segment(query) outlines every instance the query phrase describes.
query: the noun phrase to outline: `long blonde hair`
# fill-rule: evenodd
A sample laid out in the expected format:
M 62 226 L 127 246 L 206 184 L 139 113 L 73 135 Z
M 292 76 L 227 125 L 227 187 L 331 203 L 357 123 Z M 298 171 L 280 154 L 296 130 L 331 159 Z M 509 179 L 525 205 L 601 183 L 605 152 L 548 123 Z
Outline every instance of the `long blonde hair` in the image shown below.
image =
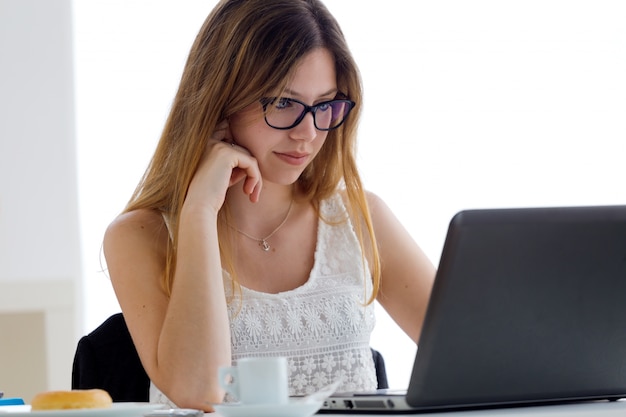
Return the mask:
M 334 57 L 338 90 L 357 104 L 343 125 L 330 132 L 320 152 L 297 181 L 298 190 L 319 210 L 319 202 L 329 197 L 343 185 L 347 199 L 347 208 L 372 272 L 373 290 L 368 303 L 374 301 L 380 285 L 380 261 L 365 193 L 356 165 L 356 136 L 362 98 L 360 75 L 338 23 L 319 0 L 222 0 L 206 19 L 191 48 L 171 110 L 152 160 L 125 209 L 129 211 L 145 208 L 161 211 L 168 219 L 172 239 L 168 244 L 163 286 L 166 292 L 170 294 L 176 262 L 178 222 L 187 191 L 207 143 L 219 122 L 275 91 L 281 91 L 301 58 L 315 48 L 325 47 Z M 220 246 L 226 270 L 232 270 L 232 252 L 220 233 Z

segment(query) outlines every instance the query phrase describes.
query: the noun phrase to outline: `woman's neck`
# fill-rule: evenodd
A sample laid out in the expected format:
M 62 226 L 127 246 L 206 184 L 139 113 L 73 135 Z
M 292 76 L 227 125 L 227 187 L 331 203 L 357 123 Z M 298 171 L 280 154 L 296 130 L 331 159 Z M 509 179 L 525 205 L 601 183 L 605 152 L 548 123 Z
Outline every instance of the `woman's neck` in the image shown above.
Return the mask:
M 278 224 L 284 220 L 288 213 L 295 197 L 295 185 L 291 186 L 285 186 L 265 183 L 260 195 L 259 201 L 255 203 L 251 203 L 247 195 L 243 193 L 239 184 L 232 187 L 227 193 L 226 200 L 232 225 L 241 230 L 254 236 L 263 236 L 273 229 Z

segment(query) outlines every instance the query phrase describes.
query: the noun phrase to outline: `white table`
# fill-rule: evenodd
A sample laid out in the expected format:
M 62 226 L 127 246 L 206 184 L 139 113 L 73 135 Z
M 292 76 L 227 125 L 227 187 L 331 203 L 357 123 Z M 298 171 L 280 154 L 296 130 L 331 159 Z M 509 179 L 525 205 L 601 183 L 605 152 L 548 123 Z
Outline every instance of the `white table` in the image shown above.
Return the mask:
M 602 417 L 615 416 L 626 417 L 626 401 L 609 402 L 603 401 L 601 402 L 586 402 L 573 404 L 523 407 L 482 410 L 450 412 L 440 413 L 429 413 L 409 414 L 420 416 L 455 417 L 557 417 Z M 359 414 L 359 416 L 368 417 L 402 416 L 408 414 Z M 318 416 L 323 417 L 352 417 L 356 414 L 329 414 L 325 413 Z

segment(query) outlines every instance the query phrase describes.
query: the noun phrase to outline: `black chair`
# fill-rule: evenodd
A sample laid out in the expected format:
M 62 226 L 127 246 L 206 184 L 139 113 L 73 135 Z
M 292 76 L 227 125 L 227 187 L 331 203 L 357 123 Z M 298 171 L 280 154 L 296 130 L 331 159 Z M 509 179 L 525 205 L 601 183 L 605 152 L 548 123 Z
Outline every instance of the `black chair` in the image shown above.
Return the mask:
M 114 402 L 147 402 L 149 398 L 149 391 L 150 381 L 141 363 L 121 312 L 111 316 L 93 331 L 79 340 L 73 363 L 71 389 L 87 389 L 98 388 L 106 390 L 111 396 Z M 388 384 L 384 360 L 380 353 L 372 348 L 372 355 L 376 370 L 378 388 L 388 388 Z
M 380 352 L 372 348 L 371 350 L 376 372 L 377 382 L 377 389 L 387 389 L 389 388 L 386 371 L 384 359 Z
M 79 340 L 73 363 L 71 389 L 87 389 L 98 388 L 106 390 L 111 396 L 114 402 L 147 402 L 149 398 L 149 391 L 150 381 L 141 363 L 121 312 L 111 316 L 93 331 Z

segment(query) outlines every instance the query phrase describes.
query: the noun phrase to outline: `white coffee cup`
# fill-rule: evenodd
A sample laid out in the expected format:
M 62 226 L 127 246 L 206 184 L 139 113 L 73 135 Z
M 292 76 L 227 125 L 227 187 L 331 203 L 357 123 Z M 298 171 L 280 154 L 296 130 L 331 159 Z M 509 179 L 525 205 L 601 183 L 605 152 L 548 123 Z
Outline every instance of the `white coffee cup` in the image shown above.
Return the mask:
M 236 366 L 223 367 L 219 368 L 219 384 L 225 391 L 234 397 L 241 403 L 247 405 L 270 404 L 287 404 L 289 399 L 287 359 L 283 357 L 267 357 L 259 358 L 252 357 L 239 359 Z

